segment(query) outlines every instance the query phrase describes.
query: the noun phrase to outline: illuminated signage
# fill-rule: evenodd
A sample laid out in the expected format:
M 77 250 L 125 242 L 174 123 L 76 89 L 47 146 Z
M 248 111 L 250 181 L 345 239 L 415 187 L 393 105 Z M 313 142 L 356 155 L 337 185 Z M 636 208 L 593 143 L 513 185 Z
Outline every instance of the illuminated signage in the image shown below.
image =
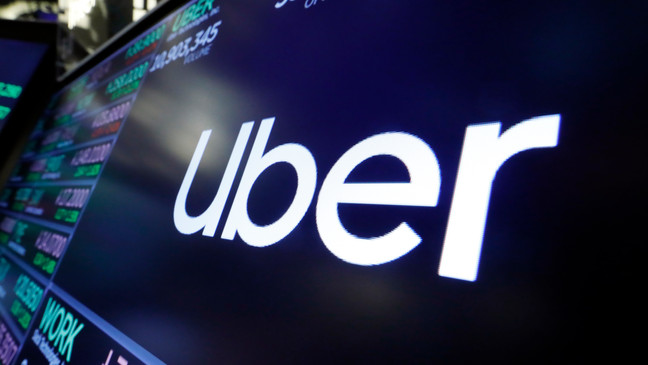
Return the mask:
M 159 40 L 160 40 L 166 29 L 166 24 L 163 24 L 148 34 L 147 36 L 140 39 L 131 46 L 128 49 L 125 54 L 125 58 L 128 64 L 141 57 L 152 52 L 157 48 Z
M 15 99 L 19 97 L 22 91 L 22 87 L 18 85 L 16 85 L 0 82 L 0 96 Z
M 143 63 L 127 72 L 122 73 L 108 84 L 106 88 L 105 93 L 110 95 L 110 99 L 113 100 L 136 91 L 139 88 L 141 80 L 148 69 L 149 62 L 147 61 Z
M 0 364 L 5 365 L 10 364 L 12 360 L 18 349 L 18 343 L 17 341 L 8 329 L 5 323 L 0 318 Z
M 433 150 L 420 138 L 404 132 L 392 132 L 371 136 L 353 146 L 337 160 L 322 183 L 316 208 L 316 218 L 319 235 L 326 247 L 338 258 L 356 265 L 376 265 L 395 260 L 409 252 L 421 242 L 422 238 L 403 221 L 396 229 L 381 236 L 367 239 L 358 237 L 346 230 L 338 214 L 338 204 L 359 204 L 432 207 L 437 205 L 441 182 L 440 168 Z M 440 276 L 472 281 L 476 279 L 492 184 L 498 169 L 512 156 L 528 149 L 557 146 L 560 121 L 559 114 L 526 119 L 500 134 L 501 123 L 469 125 L 466 130 L 439 271 Z M 313 155 L 305 146 L 289 142 L 264 152 L 275 118 L 263 119 L 253 145 L 229 214 L 221 235 L 222 239 L 233 240 L 237 233 L 248 245 L 259 247 L 269 246 L 283 239 L 298 225 L 312 201 L 316 185 L 316 165 Z M 182 234 L 192 234 L 202 229 L 203 236 L 214 236 L 252 130 L 254 122 L 246 122 L 241 128 L 215 198 L 205 212 L 195 217 L 189 216 L 185 209 L 187 196 L 208 141 L 211 131 L 203 131 L 176 198 L 173 215 L 176 228 Z M 297 173 L 297 188 L 293 201 L 280 219 L 265 226 L 259 226 L 252 222 L 246 209 L 250 190 L 263 171 L 277 163 L 289 163 Z M 347 176 L 364 161 L 381 154 L 396 157 L 406 166 L 410 176 L 410 183 L 345 183 Z
M 5 106 L 0 105 L 0 119 L 4 119 L 10 113 L 11 109 Z
M 281 8 L 289 2 L 293 2 L 296 0 L 281 0 L 277 2 L 276 2 L 274 6 L 277 9 Z M 317 4 L 317 0 L 305 0 L 304 3 L 304 8 L 309 8 L 312 6 Z M 321 0 L 322 2 L 325 0 Z
M 45 289 L 21 268 L 5 256 L 0 256 L 0 306 L 9 313 L 11 319 L 18 327 L 22 331 L 27 330 L 42 299 Z
M 65 357 L 65 362 L 70 362 L 75 339 L 83 329 L 85 325 L 62 305 L 54 299 L 49 297 L 38 328 L 42 334 L 41 339 L 37 342 L 47 341 L 53 346 L 62 357 Z
M 37 364 L 41 363 L 56 364 L 98 364 L 109 365 L 144 364 L 103 331 L 97 327 L 95 323 L 79 312 L 75 306 L 64 299 L 49 292 L 39 309 L 35 320 L 25 341 L 16 363 L 21 364 Z
M 195 21 L 200 22 L 200 17 L 206 16 L 207 12 L 213 10 L 213 4 L 214 0 L 200 0 L 189 7 L 177 16 L 173 24 L 172 32 L 175 32 L 180 29 Z
M 14 165 L 5 169 L 8 183 L 0 188 L 0 364 L 174 364 L 315 362 L 346 363 L 355 358 L 381 363 L 471 363 L 480 360 L 519 363 L 531 357 L 543 363 L 581 358 L 588 350 L 578 344 L 605 341 L 596 330 L 599 313 L 624 313 L 628 317 L 604 323 L 626 323 L 636 314 L 621 307 L 618 295 L 602 295 L 598 277 L 612 271 L 624 274 L 605 281 L 615 287 L 632 277 L 624 272 L 629 256 L 639 257 L 637 235 L 625 228 L 641 226 L 625 206 L 643 195 L 635 159 L 639 141 L 636 84 L 645 73 L 621 41 L 631 26 L 618 28 L 619 12 L 608 22 L 602 4 L 571 12 L 539 1 L 529 5 L 468 6 L 451 2 L 353 2 L 317 0 L 220 1 L 197 0 L 165 3 L 61 81 L 58 90 Z M 11 99 L 0 95 L 0 103 L 16 111 Z M 582 15 L 598 20 L 590 32 Z M 7 84 L 28 85 L 17 80 L 1 77 Z M 642 44 L 644 31 L 630 43 Z

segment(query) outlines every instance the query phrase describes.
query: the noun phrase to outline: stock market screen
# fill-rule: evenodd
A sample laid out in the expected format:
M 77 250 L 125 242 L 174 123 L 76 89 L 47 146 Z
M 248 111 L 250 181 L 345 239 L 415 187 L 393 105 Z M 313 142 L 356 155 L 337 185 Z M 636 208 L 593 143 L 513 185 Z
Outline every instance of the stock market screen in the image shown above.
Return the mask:
M 640 1 L 619 7 L 601 0 L 582 5 L 537 1 L 520 3 L 302 0 L 256 1 L 197 0 L 153 13 L 155 21 L 144 31 L 122 35 L 123 48 L 94 60 L 86 73 L 66 80 L 42 115 L 0 195 L 0 364 L 12 364 L 367 363 L 570 363 L 618 353 L 617 348 L 639 342 L 619 336 L 640 308 L 627 287 L 639 288 L 632 263 L 646 251 L 637 236 L 640 221 L 629 207 L 644 199 L 645 170 L 641 166 L 648 33 Z
M 13 39 L 0 38 L 0 132 L 9 119 L 12 111 L 23 93 L 23 89 L 26 87 L 48 48 L 48 44 L 42 44 Z

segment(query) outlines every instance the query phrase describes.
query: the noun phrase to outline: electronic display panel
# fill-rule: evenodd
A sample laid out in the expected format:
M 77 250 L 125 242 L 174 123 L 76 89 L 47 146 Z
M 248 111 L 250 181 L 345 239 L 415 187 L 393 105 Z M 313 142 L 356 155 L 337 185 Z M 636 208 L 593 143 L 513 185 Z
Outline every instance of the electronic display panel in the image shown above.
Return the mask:
M 621 342 L 631 347 L 639 341 L 616 335 L 637 318 L 639 305 L 625 288 L 640 288 L 635 264 L 645 250 L 638 237 L 640 220 L 629 207 L 644 200 L 645 171 L 641 168 L 645 89 L 648 34 L 639 1 L 619 7 L 602 1 L 582 6 L 533 1 L 522 4 L 311 0 L 253 1 L 199 0 L 157 15 L 160 19 L 81 75 L 69 80 L 54 97 L 0 195 L 0 284 L 6 293 L 0 300 L 0 314 L 14 363 L 349 363 L 477 363 L 568 363 L 615 355 L 622 362 Z
M 65 84 L 52 98 L 29 137 L 0 194 L 0 308 L 6 339 L 7 352 L 0 357 L 2 364 L 19 363 L 44 363 L 49 364 L 72 363 L 154 363 L 161 362 L 54 284 L 54 279 L 92 192 L 133 103 L 149 64 L 146 55 L 151 53 L 150 49 L 134 54 L 129 53 L 147 34 L 131 41 L 130 48 L 124 48 L 103 60 L 89 71 Z M 138 351 L 137 355 L 130 354 L 132 350 Z
M 0 185 L 4 185 L 18 156 L 23 145 L 52 93 L 55 80 L 55 43 L 56 27 L 54 23 L 38 22 L 30 22 L 0 19 Z
M 48 44 L 23 41 L 24 40 L 8 39 L 0 37 L 0 70 L 0 132 L 8 120 L 13 109 L 23 93 L 23 89 L 26 87 L 49 46 Z

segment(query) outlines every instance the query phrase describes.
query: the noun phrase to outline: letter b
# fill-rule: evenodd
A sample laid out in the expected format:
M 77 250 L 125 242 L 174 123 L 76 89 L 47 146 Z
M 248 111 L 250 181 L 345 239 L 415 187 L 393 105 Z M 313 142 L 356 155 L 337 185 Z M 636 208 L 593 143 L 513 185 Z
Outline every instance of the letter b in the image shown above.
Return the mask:
M 228 218 L 220 238 L 232 240 L 237 232 L 243 241 L 252 246 L 263 247 L 271 245 L 282 239 L 294 229 L 304 216 L 312 200 L 316 184 L 316 166 L 313 156 L 304 146 L 293 143 L 289 143 L 278 146 L 264 154 L 264 150 L 274 122 L 274 118 L 263 119 L 253 146 L 238 189 Z M 259 226 L 250 220 L 247 209 L 247 202 L 252 186 L 264 170 L 273 165 L 282 162 L 288 163 L 296 170 L 298 182 L 295 196 L 287 211 L 275 222 L 265 226 Z

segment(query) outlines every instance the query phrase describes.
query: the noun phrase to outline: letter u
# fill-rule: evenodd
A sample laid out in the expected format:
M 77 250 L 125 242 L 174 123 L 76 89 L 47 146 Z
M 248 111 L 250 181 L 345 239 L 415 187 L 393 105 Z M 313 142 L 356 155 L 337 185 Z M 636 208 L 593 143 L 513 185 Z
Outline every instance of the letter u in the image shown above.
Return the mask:
M 175 201 L 173 217 L 175 226 L 178 231 L 183 234 L 189 235 L 203 229 L 203 236 L 213 237 L 217 227 L 239 166 L 254 124 L 254 122 L 245 122 L 241 127 L 232 152 L 216 195 L 210 206 L 203 213 L 198 216 L 194 217 L 189 216 L 186 211 L 186 204 L 187 196 L 211 134 L 211 130 L 203 131 L 201 135 Z

